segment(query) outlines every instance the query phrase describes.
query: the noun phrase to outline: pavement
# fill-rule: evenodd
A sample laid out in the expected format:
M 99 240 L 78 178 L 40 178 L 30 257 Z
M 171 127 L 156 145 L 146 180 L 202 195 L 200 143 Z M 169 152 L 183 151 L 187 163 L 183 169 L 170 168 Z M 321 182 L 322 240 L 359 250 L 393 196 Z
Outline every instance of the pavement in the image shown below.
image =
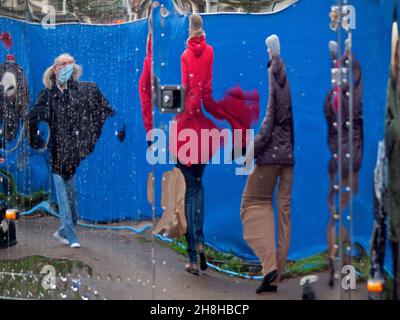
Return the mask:
M 209 269 L 198 276 L 191 275 L 184 271 L 184 267 L 187 262 L 187 258 L 175 252 L 168 246 L 153 240 L 149 231 L 140 236 L 128 231 L 100 230 L 83 227 L 78 227 L 78 237 L 82 246 L 77 250 L 61 244 L 51 236 L 59 225 L 58 219 L 48 216 L 30 219 L 24 218 L 17 221 L 17 236 L 18 244 L 11 248 L 0 250 L 0 260 L 10 260 L 17 259 L 31 255 L 39 255 L 53 258 L 78 260 L 90 266 L 93 272 L 91 276 L 87 275 L 87 285 L 91 292 L 95 290 L 101 299 L 116 299 L 120 300 L 131 299 L 155 299 L 159 300 L 168 299 L 212 300 L 216 299 L 225 300 L 297 300 L 302 298 L 302 289 L 299 284 L 300 278 L 293 278 L 281 281 L 277 292 L 260 295 L 254 293 L 261 281 L 243 279 L 226 275 Z M 328 287 L 328 272 L 314 273 L 319 276 L 319 282 L 313 286 L 317 299 L 330 300 L 340 299 L 340 291 L 338 285 L 334 288 Z M 351 298 L 359 300 L 367 299 L 365 284 L 357 284 L 357 289 L 352 291 Z M 349 294 L 344 294 L 344 299 L 350 299 Z M 140 228 L 140 224 L 135 227 Z

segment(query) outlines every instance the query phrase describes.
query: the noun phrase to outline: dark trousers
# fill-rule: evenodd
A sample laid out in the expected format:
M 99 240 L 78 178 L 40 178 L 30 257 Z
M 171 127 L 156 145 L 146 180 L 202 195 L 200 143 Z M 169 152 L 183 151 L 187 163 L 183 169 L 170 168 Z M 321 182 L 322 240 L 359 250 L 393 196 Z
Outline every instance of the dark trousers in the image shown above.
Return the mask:
M 204 245 L 203 225 L 204 223 L 204 190 L 202 182 L 202 177 L 206 164 L 195 164 L 189 167 L 178 162 L 177 166 L 181 171 L 184 176 L 186 185 L 185 200 L 185 215 L 187 223 L 187 232 L 185 236 L 188 244 L 188 252 L 190 263 L 197 263 L 197 248 L 199 244 Z

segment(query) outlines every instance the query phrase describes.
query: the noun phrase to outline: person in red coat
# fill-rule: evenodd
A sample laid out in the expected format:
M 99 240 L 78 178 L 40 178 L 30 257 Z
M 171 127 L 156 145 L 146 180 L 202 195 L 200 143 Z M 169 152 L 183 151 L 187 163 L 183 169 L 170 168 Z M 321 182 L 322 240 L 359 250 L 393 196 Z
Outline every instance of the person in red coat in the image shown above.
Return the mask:
M 201 270 L 207 270 L 207 265 L 204 250 L 203 222 L 204 216 L 204 188 L 201 180 L 206 164 L 220 147 L 222 138 L 221 129 L 209 118 L 203 113 L 202 105 L 206 111 L 217 119 L 228 121 L 232 128 L 244 130 L 250 128 L 251 124 L 257 121 L 259 116 L 259 98 L 257 92 L 245 93 L 238 86 L 227 91 L 225 97 L 219 101 L 214 100 L 212 94 L 213 63 L 214 57 L 213 47 L 206 42 L 201 15 L 190 15 L 189 39 L 187 41 L 187 47 L 181 57 L 182 83 L 185 89 L 185 111 L 175 116 L 176 126 L 175 131 L 170 140 L 170 151 L 177 157 L 177 166 L 184 175 L 186 187 L 185 200 L 185 214 L 187 222 L 187 230 L 186 237 L 188 245 L 189 264 L 185 266 L 187 272 L 198 275 L 197 253 L 199 253 Z M 242 133 L 242 141 L 235 141 L 234 146 L 242 142 L 242 146 L 246 146 L 246 135 Z M 203 135 L 205 129 L 210 130 L 207 135 Z
M 212 46 L 206 43 L 202 20 L 199 15 L 192 15 L 190 19 L 189 38 L 187 42 L 187 48 L 181 56 L 182 78 L 182 83 L 185 89 L 185 111 L 174 117 L 175 124 L 170 133 L 170 151 L 177 160 L 177 166 L 181 171 L 185 178 L 186 189 L 185 194 L 185 215 L 187 222 L 187 230 L 186 237 L 188 244 L 188 253 L 190 262 L 186 267 L 186 271 L 192 274 L 199 274 L 197 263 L 197 252 L 200 257 L 200 268 L 206 271 L 207 265 L 204 250 L 203 222 L 204 214 L 204 188 L 201 180 L 206 164 L 220 147 L 222 139 L 221 129 L 209 118 L 203 112 L 202 107 L 216 119 L 228 121 L 232 128 L 241 132 L 241 139 L 234 137 L 233 145 L 235 149 L 241 149 L 242 155 L 247 144 L 246 130 L 254 123 L 258 121 L 260 111 L 259 106 L 259 97 L 257 91 L 246 93 L 238 86 L 227 90 L 223 99 L 219 101 L 215 101 L 212 96 L 212 83 L 214 54 Z M 143 70 L 139 82 L 139 90 L 144 126 L 147 133 L 153 128 L 152 117 L 153 109 L 151 95 L 151 88 L 152 34 L 150 28 L 147 43 L 147 53 L 144 61 Z M 202 138 L 202 130 L 208 130 L 207 134 Z

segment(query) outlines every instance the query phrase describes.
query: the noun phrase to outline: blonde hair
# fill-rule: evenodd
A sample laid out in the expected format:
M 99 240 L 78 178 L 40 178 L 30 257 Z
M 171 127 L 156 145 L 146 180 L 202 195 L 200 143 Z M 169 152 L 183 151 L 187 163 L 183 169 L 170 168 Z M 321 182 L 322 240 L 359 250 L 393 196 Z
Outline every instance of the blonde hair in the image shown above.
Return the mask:
M 189 27 L 190 33 L 189 38 L 192 38 L 201 36 L 205 36 L 205 33 L 203 29 L 203 22 L 201 16 L 197 14 L 192 14 L 190 17 L 189 23 Z
M 47 89 L 52 89 L 53 85 L 54 85 L 53 80 L 55 76 L 54 69 L 54 68 L 59 62 L 62 58 L 70 58 L 74 60 L 75 63 L 75 59 L 68 53 L 64 53 L 55 58 L 55 59 L 52 65 L 46 69 L 46 70 L 43 75 L 43 83 Z M 72 76 L 73 80 L 75 80 L 79 79 L 82 74 L 82 68 L 81 66 L 74 63 L 74 68 Z

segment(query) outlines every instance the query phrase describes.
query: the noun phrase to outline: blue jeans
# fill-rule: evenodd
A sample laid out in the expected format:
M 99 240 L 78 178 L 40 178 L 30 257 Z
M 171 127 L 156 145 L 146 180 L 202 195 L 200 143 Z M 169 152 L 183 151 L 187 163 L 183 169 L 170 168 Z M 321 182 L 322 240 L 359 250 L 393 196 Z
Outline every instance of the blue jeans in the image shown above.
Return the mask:
M 76 229 L 77 222 L 78 218 L 77 203 L 76 199 L 75 182 L 75 176 L 74 176 L 68 180 L 64 180 L 64 178 L 57 174 L 53 174 L 53 179 L 55 187 L 59 209 L 60 220 L 61 222 L 61 226 L 58 231 L 60 236 L 68 240 L 70 244 L 77 242 Z
M 185 236 L 188 244 L 188 252 L 190 263 L 197 263 L 197 247 L 199 244 L 204 245 L 203 225 L 204 221 L 204 190 L 201 178 L 205 168 L 205 164 L 196 164 L 189 167 L 179 163 L 176 165 L 181 171 L 184 176 L 186 185 L 185 200 L 185 215 L 187 222 L 187 232 Z

